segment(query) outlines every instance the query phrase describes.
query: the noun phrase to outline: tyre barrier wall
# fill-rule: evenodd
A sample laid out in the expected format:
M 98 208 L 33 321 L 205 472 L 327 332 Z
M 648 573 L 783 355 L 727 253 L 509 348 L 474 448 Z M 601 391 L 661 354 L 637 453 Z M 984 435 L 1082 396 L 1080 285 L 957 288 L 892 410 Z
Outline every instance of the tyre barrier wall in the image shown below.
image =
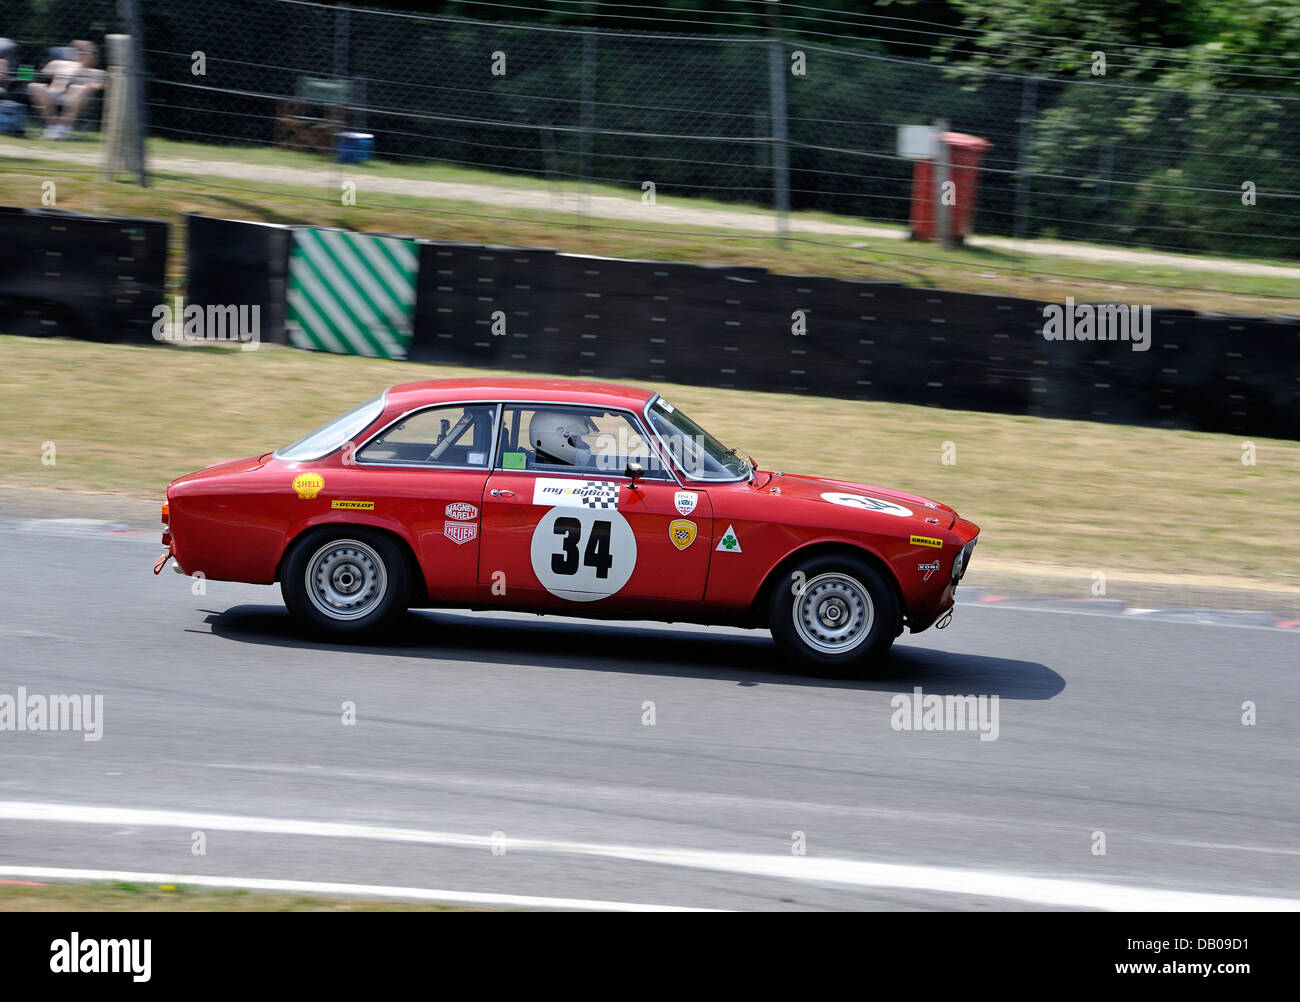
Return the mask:
M 188 291 L 191 302 L 264 305 L 263 337 L 308 347 L 477 367 L 715 386 L 1300 439 L 1300 317 L 1258 317 L 1153 308 L 1149 351 L 1118 341 L 1045 341 L 1044 302 L 906 287 L 899 284 L 771 274 L 763 269 L 588 257 L 541 248 L 485 246 L 304 227 L 286 227 L 189 216 Z M 77 337 L 149 340 L 151 307 L 161 301 L 167 228 L 162 222 L 0 208 L 0 265 L 0 322 L 3 333 L 54 333 Z M 303 322 L 311 311 L 328 326 L 364 324 L 334 344 Z
M 153 310 L 164 298 L 169 225 L 158 220 L 95 216 L 59 210 L 0 207 L 0 333 L 25 336 L 54 335 L 88 340 L 141 342 L 152 340 Z
M 186 213 L 186 300 L 196 304 L 233 304 L 259 307 L 260 340 L 287 345 L 286 312 L 286 289 L 293 230 L 288 226 L 213 218 Z
M 412 359 L 472 366 L 821 395 L 1059 418 L 1091 420 L 1300 439 L 1300 317 L 1233 316 L 1174 309 L 1151 309 L 1150 347 L 1143 352 L 1124 341 L 1047 341 L 1043 336 L 1045 302 L 908 287 L 890 283 L 779 275 L 758 269 L 585 257 L 546 250 L 421 241 Z

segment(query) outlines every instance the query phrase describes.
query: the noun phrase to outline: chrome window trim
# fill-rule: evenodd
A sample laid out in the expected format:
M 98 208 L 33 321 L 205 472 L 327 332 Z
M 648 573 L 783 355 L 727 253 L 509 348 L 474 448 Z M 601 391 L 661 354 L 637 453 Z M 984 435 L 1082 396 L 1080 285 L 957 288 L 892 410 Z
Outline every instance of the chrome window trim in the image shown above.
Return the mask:
M 355 466 L 398 469 L 446 470 L 474 471 L 489 474 L 493 472 L 502 416 L 502 403 L 497 400 L 485 399 L 481 400 L 459 400 L 420 405 L 404 413 L 370 436 L 353 454 Z M 453 407 L 486 406 L 494 406 L 492 437 L 486 466 L 477 466 L 423 462 L 393 462 L 366 460 L 361 458 L 362 451 L 381 438 L 392 428 L 425 411 Z
M 650 416 L 650 411 L 654 403 L 661 398 L 661 394 L 656 391 L 646 403 L 643 409 L 643 417 L 661 451 L 667 454 L 669 463 L 681 472 L 681 476 L 692 483 L 701 484 L 725 484 L 747 482 L 755 471 L 752 466 L 749 474 L 725 479 L 714 479 L 697 477 L 693 476 L 677 463 L 675 458 L 658 432 Z

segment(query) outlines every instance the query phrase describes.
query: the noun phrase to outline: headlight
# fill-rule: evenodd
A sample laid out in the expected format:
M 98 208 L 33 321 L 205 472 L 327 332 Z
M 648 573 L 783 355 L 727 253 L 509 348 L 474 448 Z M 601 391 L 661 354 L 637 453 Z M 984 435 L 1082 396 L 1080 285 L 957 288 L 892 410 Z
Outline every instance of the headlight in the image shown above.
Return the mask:
M 977 541 L 978 537 L 966 543 L 954 558 L 952 576 L 952 580 L 954 584 L 958 583 L 964 574 L 970 558 L 971 553 Z

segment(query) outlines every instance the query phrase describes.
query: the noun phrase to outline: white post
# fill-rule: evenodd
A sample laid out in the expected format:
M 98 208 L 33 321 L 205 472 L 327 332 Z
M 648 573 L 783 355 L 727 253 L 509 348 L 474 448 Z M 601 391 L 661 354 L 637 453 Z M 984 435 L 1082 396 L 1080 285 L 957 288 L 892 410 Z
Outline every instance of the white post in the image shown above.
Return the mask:
M 932 216 L 939 241 L 943 247 L 951 247 L 953 243 L 950 222 L 950 214 L 942 196 L 950 178 L 950 170 L 948 146 L 944 136 L 948 129 L 948 121 L 943 119 L 936 119 L 933 124 L 934 134 L 934 157 L 932 175 L 933 181 L 932 204 Z
M 127 168 L 126 131 L 129 104 L 130 76 L 127 70 L 130 56 L 130 36 L 121 34 L 106 35 L 107 79 L 105 107 L 103 179 L 113 181 L 117 172 Z

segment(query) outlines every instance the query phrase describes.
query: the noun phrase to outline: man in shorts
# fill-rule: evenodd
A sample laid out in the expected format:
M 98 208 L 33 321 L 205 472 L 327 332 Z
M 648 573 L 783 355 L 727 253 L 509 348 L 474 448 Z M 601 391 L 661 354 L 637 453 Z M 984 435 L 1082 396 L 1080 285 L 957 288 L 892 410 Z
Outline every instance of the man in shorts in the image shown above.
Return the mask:
M 105 73 L 95 67 L 98 57 L 97 47 L 90 41 L 74 40 L 64 52 L 65 58 L 52 59 L 41 71 L 42 81 L 29 83 L 28 94 L 33 104 L 40 112 L 46 124 L 42 137 L 53 139 L 65 139 L 92 93 L 104 87 Z

